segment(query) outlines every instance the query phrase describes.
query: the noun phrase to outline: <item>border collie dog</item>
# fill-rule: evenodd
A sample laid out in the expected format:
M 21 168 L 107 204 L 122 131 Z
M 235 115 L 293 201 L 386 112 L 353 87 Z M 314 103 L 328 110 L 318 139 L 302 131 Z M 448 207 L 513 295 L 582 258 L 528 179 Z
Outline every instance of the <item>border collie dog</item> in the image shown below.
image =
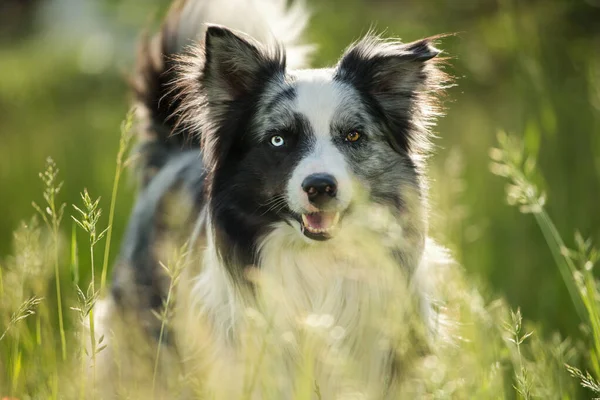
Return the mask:
M 104 334 L 108 347 L 98 354 L 98 371 L 107 379 L 101 385 L 118 397 L 120 384 L 138 379 L 138 389 L 151 389 L 165 398 L 175 398 L 174 392 L 210 398 L 382 398 L 390 395 L 410 373 L 410 361 L 426 351 L 428 341 L 436 334 L 431 285 L 440 252 L 428 238 L 426 158 L 433 119 L 440 114 L 436 100 L 448 83 L 431 38 L 408 43 L 368 35 L 349 47 L 333 68 L 303 69 L 310 47 L 299 40 L 308 18 L 301 2 L 288 7 L 284 0 L 190 0 L 174 4 L 157 36 L 142 43 L 133 84 L 141 126 L 142 186 L 115 270 L 110 297 L 97 304 L 97 337 Z

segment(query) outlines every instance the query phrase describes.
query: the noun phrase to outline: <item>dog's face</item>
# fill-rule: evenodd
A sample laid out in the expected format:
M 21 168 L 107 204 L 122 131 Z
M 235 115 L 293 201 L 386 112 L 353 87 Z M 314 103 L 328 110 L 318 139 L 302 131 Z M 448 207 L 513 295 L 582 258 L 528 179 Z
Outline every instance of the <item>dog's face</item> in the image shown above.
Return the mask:
M 385 122 L 380 119 L 375 105 L 337 70 L 308 70 L 288 73 L 283 84 L 276 84 L 263 96 L 265 105 L 257 114 L 252 131 L 257 143 L 266 143 L 266 152 L 275 153 L 278 160 L 285 162 L 285 167 L 278 161 L 270 165 L 263 164 L 266 169 L 279 171 L 278 182 L 265 183 L 273 188 L 272 196 L 285 199 L 282 216 L 294 222 L 300 233 L 312 240 L 326 240 L 334 236 L 359 203 L 371 202 L 382 203 L 399 209 L 403 201 L 403 193 L 419 191 L 418 172 L 406 148 L 395 150 L 391 144 Z
M 395 210 L 400 214 L 423 203 L 420 158 L 427 140 L 427 127 L 435 113 L 430 98 L 441 88 L 442 76 L 430 61 L 439 53 L 427 40 L 406 44 L 382 41 L 376 38 L 365 39 L 349 49 L 334 69 L 287 71 L 282 51 L 267 51 L 256 43 L 221 27 L 210 27 L 206 34 L 205 59 L 200 79 L 205 111 L 201 116 L 204 157 L 208 169 L 212 211 L 231 241 L 250 241 L 278 222 L 285 222 L 297 228 L 299 237 L 311 241 L 325 241 L 333 237 L 344 226 L 345 218 L 358 215 L 361 204 L 378 204 Z

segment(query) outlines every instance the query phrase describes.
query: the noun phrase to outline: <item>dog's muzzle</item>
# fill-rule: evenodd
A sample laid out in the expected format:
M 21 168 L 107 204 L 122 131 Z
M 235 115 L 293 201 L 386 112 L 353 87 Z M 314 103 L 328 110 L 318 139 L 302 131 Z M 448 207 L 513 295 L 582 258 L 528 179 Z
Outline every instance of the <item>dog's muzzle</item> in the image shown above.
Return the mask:
M 340 219 L 340 212 L 333 209 L 337 203 L 337 182 L 334 176 L 324 173 L 315 173 L 306 177 L 302 183 L 302 189 L 306 193 L 309 203 L 320 211 L 308 213 L 303 213 L 301 220 L 302 233 L 310 239 L 323 241 L 331 238 L 333 235 Z

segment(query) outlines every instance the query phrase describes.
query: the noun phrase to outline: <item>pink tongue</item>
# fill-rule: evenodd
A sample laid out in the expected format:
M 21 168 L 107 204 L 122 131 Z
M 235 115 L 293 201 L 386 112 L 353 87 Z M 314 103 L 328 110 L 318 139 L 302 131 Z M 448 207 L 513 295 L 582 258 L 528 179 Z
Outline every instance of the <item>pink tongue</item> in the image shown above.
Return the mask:
M 335 213 L 321 212 L 317 212 L 319 213 L 314 213 L 306 215 L 306 221 L 310 227 L 310 228 L 315 229 L 327 229 L 332 225 Z

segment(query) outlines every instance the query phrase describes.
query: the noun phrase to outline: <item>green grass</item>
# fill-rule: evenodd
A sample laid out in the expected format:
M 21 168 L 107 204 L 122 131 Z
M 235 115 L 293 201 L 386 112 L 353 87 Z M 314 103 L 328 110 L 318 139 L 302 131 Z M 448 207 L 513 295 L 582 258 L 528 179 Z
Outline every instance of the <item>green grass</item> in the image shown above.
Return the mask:
M 533 157 L 525 152 L 523 141 L 501 133 L 497 147 L 491 150 L 493 172 L 507 179 L 507 200 L 523 213 L 533 215 L 561 272 L 575 308 L 579 310 L 583 334 L 567 339 L 539 334 L 536 327 L 524 321 L 520 310 L 512 311 L 501 298 L 487 303 L 460 268 L 449 268 L 439 280 L 446 322 L 442 335 L 434 340 L 431 352 L 424 356 L 413 356 L 405 367 L 409 377 L 398 389 L 397 398 L 415 397 L 434 398 L 545 398 L 579 398 L 581 390 L 577 384 L 596 395 L 600 395 L 600 285 L 591 273 L 600 256 L 590 241 L 576 234 L 573 249 L 567 248 L 545 209 L 546 198 L 534 181 L 539 180 Z M 56 164 L 49 159 L 42 177 L 46 206 L 34 206 L 44 223 L 40 225 L 35 218 L 14 233 L 14 252 L 2 262 L 0 285 L 0 386 L 2 394 L 20 398 L 86 398 L 96 385 L 96 355 L 104 350 L 106 337 L 94 335 L 93 307 L 101 292 L 95 284 L 94 251 L 109 229 L 98 227 L 101 213 L 100 198 L 93 200 L 85 189 L 81 195 L 83 207 L 73 205 L 72 220 L 89 235 L 90 266 L 82 266 L 76 255 L 81 247 L 74 234 L 70 242 L 59 233 L 65 208 L 59 197 L 62 184 Z M 163 268 L 171 283 L 163 311 L 155 316 L 161 321 L 161 336 L 170 322 L 170 304 L 184 264 L 186 250 L 182 247 Z M 257 390 L 257 382 L 265 390 L 262 364 L 268 364 L 268 354 L 273 351 L 267 322 L 266 334 L 257 332 L 257 338 L 266 337 L 251 354 L 256 364 L 245 391 L 248 397 Z M 54 298 L 49 291 L 53 281 L 60 282 L 61 268 L 68 265 L 68 258 L 79 269 L 90 268 L 92 272 L 88 289 L 84 293 L 76 280 L 66 281 L 68 287 L 57 285 Z M 306 363 L 305 376 L 298 376 L 300 384 L 294 399 L 310 399 L 320 390 L 311 383 L 311 363 Z M 413 337 L 405 332 L 394 335 L 399 349 L 414 347 Z M 152 388 L 159 373 L 160 347 L 154 358 Z M 400 321 L 383 321 L 382 330 L 397 325 Z M 316 356 L 308 345 L 304 356 L 309 360 Z M 54 265 L 54 275 L 42 270 L 47 265 Z M 62 308 L 69 304 L 70 312 L 63 316 Z M 128 143 L 122 139 L 119 154 Z M 128 129 L 122 129 L 122 137 L 128 137 Z M 72 380 L 73 371 L 77 371 L 78 379 Z M 118 200 L 113 196 L 113 208 Z

